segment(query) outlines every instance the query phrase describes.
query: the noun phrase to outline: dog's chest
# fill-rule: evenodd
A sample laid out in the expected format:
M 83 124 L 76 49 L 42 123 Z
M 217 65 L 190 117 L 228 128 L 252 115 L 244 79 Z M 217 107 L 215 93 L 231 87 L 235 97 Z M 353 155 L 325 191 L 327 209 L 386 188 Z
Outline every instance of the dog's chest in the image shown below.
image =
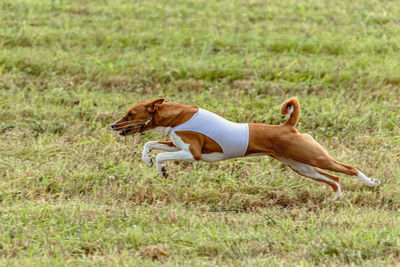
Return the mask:
M 174 132 L 170 132 L 170 137 L 173 144 L 180 149 L 183 150 L 189 151 L 189 144 L 187 144 L 183 141 L 181 137 L 180 137 Z

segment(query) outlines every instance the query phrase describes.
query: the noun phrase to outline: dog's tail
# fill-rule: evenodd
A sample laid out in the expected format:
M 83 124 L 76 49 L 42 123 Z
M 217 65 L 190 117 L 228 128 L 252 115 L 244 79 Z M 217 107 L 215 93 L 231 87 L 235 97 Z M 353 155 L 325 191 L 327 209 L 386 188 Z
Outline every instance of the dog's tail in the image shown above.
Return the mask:
M 290 115 L 290 118 L 286 121 L 284 125 L 295 127 L 298 121 L 300 114 L 301 110 L 300 108 L 300 104 L 297 97 L 293 97 L 283 103 L 281 107 L 281 112 L 284 116 L 289 115 Z

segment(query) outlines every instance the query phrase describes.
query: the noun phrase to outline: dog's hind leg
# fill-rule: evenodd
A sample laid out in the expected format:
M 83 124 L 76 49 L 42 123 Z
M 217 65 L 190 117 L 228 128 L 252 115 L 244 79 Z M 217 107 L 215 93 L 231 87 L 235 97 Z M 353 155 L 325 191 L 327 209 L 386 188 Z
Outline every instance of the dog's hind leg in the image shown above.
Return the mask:
M 289 166 L 296 172 L 301 175 L 304 176 L 311 178 L 314 180 L 328 184 L 334 190 L 339 197 L 341 193 L 341 191 L 340 182 L 338 177 L 326 173 L 319 169 L 307 164 L 298 162 L 294 160 L 288 158 L 282 157 L 277 157 L 277 159 Z
M 153 161 L 149 154 L 152 150 L 161 150 L 171 152 L 179 151 L 180 149 L 175 146 L 172 142 L 165 142 L 153 141 L 152 141 L 145 143 L 142 155 L 142 159 L 147 165 L 151 167 L 153 165 Z
M 366 184 L 368 186 L 373 187 L 379 185 L 379 180 L 371 179 L 366 176 L 361 172 L 354 167 L 350 165 L 346 165 L 339 162 L 333 159 L 323 147 L 313 139 L 310 135 L 306 134 L 296 134 L 290 136 L 290 140 L 288 140 L 289 145 L 284 148 L 290 153 L 286 157 L 298 162 L 302 162 L 320 169 L 323 169 L 346 174 L 355 177 Z
M 380 183 L 381 182 L 377 179 L 371 179 L 364 175 L 361 171 L 357 170 L 358 173 L 357 174 L 355 177 L 366 184 L 367 186 L 371 187 L 375 187 L 379 185 Z
M 329 158 L 327 158 L 325 162 L 321 164 L 318 164 L 316 167 L 346 174 L 354 177 L 366 184 L 367 186 L 372 187 L 378 186 L 380 183 L 380 181 L 376 179 L 371 179 L 351 165 L 346 165 Z

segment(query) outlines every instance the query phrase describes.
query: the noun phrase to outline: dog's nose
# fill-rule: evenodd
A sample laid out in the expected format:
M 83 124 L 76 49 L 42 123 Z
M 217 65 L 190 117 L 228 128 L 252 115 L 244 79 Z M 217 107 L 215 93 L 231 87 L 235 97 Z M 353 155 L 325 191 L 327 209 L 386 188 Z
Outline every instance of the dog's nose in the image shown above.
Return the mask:
M 114 131 L 115 127 L 115 124 L 114 123 L 110 125 L 111 129 L 113 129 Z

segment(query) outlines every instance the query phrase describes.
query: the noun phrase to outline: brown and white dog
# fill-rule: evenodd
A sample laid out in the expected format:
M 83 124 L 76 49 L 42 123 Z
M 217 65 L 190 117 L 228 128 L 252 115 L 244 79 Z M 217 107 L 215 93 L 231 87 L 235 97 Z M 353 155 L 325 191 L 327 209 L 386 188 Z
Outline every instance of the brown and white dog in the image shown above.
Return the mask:
M 171 129 L 188 121 L 200 110 L 198 106 L 189 106 L 177 103 L 167 103 L 161 98 L 155 98 L 138 103 L 129 108 L 124 116 L 111 125 L 112 130 L 119 131 L 119 136 L 125 136 L 137 133 L 157 131 L 170 135 L 171 142 L 151 141 L 146 143 L 143 150 L 142 159 L 147 165 L 152 166 L 153 161 L 149 154 L 152 150 L 163 150 L 168 152 L 156 155 L 156 169 L 161 176 L 167 177 L 167 169 L 163 166 L 164 161 L 196 161 L 201 160 L 209 162 L 223 160 L 223 151 L 220 145 L 211 138 L 198 132 L 186 131 L 180 131 L 170 132 Z M 308 134 L 301 134 L 295 129 L 300 113 L 300 105 L 298 99 L 294 97 L 284 102 L 281 107 L 281 114 L 291 116 L 283 125 L 270 125 L 255 123 L 248 123 L 248 145 L 244 156 L 268 155 L 284 163 L 299 174 L 330 185 L 337 195 L 341 194 L 339 177 L 326 173 L 323 169 L 346 174 L 357 178 L 368 186 L 374 187 L 380 184 L 379 180 L 367 178 L 363 173 L 352 166 L 339 163 L 330 156 L 325 149 Z

